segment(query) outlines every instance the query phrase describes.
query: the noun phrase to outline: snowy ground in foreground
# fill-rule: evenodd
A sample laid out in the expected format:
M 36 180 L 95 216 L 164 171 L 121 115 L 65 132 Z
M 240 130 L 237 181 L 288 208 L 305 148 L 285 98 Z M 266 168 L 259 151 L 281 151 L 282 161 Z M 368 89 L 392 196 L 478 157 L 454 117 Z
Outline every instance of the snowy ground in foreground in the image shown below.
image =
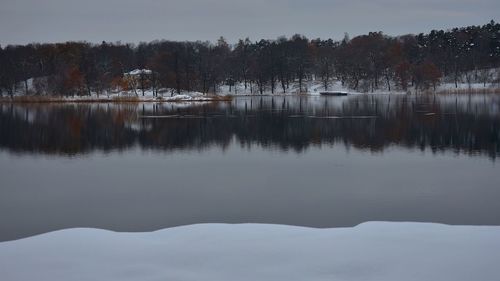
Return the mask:
M 288 226 L 252 224 L 236 225 L 206 224 L 175 228 L 149 233 L 120 233 L 91 229 L 76 229 L 60 231 L 16 241 L 0 243 L 0 275 L 2 281 L 21 280 L 51 281 L 56 280 L 121 280 L 294 280 L 437 280 L 441 281 L 476 280 L 497 280 L 500 275 L 500 227 L 450 226 L 435 224 L 409 223 L 387 223 L 376 222 L 363 224 L 353 228 L 315 229 Z

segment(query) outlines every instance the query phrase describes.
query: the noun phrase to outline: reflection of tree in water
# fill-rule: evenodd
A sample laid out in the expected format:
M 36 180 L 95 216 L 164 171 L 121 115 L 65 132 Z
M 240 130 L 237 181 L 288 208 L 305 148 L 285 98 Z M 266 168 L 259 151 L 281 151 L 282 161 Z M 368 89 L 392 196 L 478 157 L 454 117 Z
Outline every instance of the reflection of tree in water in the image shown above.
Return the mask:
M 327 98 L 287 97 L 237 98 L 231 104 L 223 103 L 196 104 L 192 106 L 181 104 L 134 104 L 108 105 L 104 104 L 58 105 L 0 105 L 0 144 L 3 148 L 18 152 L 38 152 L 69 155 L 88 152 L 97 149 L 107 151 L 115 149 L 122 150 L 137 145 L 146 149 L 177 150 L 181 149 L 202 150 L 210 146 L 228 147 L 233 140 L 245 147 L 256 145 L 300 152 L 310 146 L 338 144 L 377 151 L 393 145 L 437 151 L 449 150 L 471 154 L 487 154 L 493 159 L 500 153 L 500 105 L 499 98 L 483 96 L 423 96 L 418 98 L 405 96 L 359 96 L 343 99 Z

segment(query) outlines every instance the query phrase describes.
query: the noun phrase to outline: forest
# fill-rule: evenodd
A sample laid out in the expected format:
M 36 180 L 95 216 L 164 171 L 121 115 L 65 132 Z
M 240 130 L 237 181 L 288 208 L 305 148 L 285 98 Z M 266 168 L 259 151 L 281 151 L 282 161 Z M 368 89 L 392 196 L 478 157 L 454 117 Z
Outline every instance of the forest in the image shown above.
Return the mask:
M 151 89 L 154 95 L 166 89 L 171 89 L 172 94 L 188 91 L 217 94 L 221 86 L 228 86 L 231 93 L 235 85 L 250 86 L 254 94 L 287 92 L 292 82 L 298 86 L 298 92 L 307 91 L 305 81 L 320 81 L 327 91 L 333 81 L 337 81 L 347 88 L 362 92 L 368 92 L 380 89 L 406 91 L 410 88 L 417 90 L 432 90 L 446 78 L 457 87 L 459 83 L 471 82 L 498 83 L 500 73 L 490 71 L 500 67 L 500 24 L 493 21 L 485 25 L 432 31 L 426 34 L 395 36 L 388 36 L 379 31 L 351 38 L 346 34 L 342 40 L 309 39 L 301 35 L 252 42 L 249 38 L 240 40 L 235 44 L 230 44 L 222 37 L 215 42 L 175 42 L 166 40 L 135 44 L 103 42 L 99 44 L 84 42 L 74 42 L 0 46 L 0 96 L 12 96 L 18 93 L 29 95 L 61 95 L 65 96 L 102 94 L 113 91 L 134 89 L 136 95 L 144 95 L 145 89 Z M 125 74 L 137 69 L 139 79 L 129 80 Z

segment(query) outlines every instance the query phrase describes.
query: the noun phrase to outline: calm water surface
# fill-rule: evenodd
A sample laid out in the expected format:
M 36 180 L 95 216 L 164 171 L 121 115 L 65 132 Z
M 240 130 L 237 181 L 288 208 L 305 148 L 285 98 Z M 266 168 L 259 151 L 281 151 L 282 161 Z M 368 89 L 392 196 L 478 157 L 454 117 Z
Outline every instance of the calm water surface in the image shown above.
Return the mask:
M 413 221 L 479 225 L 500 225 L 500 168 L 496 162 L 500 152 L 500 97 L 493 95 L 433 96 L 380 96 L 360 95 L 345 97 L 240 97 L 229 103 L 105 104 L 0 105 L 0 241 L 17 239 L 54 230 L 77 227 L 89 227 L 123 231 L 147 231 L 194 223 L 272 223 L 320 227 L 352 226 L 367 221 Z

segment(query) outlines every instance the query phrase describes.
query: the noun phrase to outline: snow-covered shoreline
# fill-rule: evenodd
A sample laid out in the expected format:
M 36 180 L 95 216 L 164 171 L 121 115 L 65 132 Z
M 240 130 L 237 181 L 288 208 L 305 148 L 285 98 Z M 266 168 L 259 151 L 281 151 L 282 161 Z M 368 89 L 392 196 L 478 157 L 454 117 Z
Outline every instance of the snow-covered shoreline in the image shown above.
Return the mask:
M 20 240 L 0 243 L 0 274 L 3 281 L 26 280 L 111 280 L 333 280 L 454 280 L 496 280 L 500 274 L 500 269 L 497 264 L 500 259 L 500 226 L 453 226 L 425 223 L 409 223 L 369 222 L 352 228 L 318 229 L 278 225 L 246 224 L 239 225 L 205 224 L 173 228 L 149 233 L 121 233 L 92 229 L 73 229 L 58 231 Z
M 183 94 L 171 96 L 163 96 L 155 97 L 151 95 L 139 96 L 113 94 L 111 95 L 107 95 L 75 96 L 28 96 L 20 95 L 12 97 L 0 97 L 0 102 L 19 102 L 36 103 L 79 102 L 100 102 L 104 103 L 119 102 L 199 102 L 222 101 L 230 101 L 232 97 L 228 96 L 205 95 L 199 94 Z
M 371 94 L 369 95 L 392 94 L 396 95 L 407 94 L 434 93 L 439 94 L 486 93 L 500 93 L 500 85 L 497 83 L 467 83 L 461 82 L 456 85 L 452 82 L 444 82 L 433 89 L 422 91 L 410 88 L 406 91 L 396 89 L 396 85 L 392 85 L 392 90 L 382 88 L 369 91 L 359 91 L 349 88 L 337 80 L 329 82 L 326 90 L 324 84 L 318 80 L 308 80 L 303 82 L 302 88 L 296 81 L 289 84 L 289 87 L 284 91 L 278 87 L 273 91 L 269 88 L 265 88 L 262 93 L 251 83 L 245 84 L 241 82 L 232 86 L 226 85 L 220 85 L 217 90 L 216 94 L 212 93 L 206 94 L 194 91 L 182 91 L 178 93 L 173 89 L 162 89 L 158 93 L 151 89 L 123 91 L 116 89 L 110 92 L 98 94 L 93 91 L 90 95 L 74 96 L 54 96 L 46 93 L 41 95 L 27 94 L 22 90 L 15 93 L 12 97 L 4 94 L 0 97 L 0 101 L 5 103 L 14 102 L 101 102 L 107 103 L 114 102 L 195 102 L 218 101 L 230 101 L 233 97 L 246 96 L 317 96 L 324 91 L 338 91 L 345 92 L 350 95 Z M 34 93 L 33 83 L 33 79 L 28 79 L 28 88 L 30 93 Z

